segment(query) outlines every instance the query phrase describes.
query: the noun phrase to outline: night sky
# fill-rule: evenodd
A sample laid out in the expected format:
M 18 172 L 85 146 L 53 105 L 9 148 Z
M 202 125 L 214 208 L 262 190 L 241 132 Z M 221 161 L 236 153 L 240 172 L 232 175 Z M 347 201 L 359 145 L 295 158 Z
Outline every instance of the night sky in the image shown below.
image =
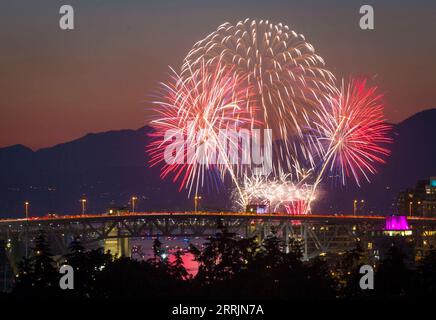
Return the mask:
M 36 149 L 75 139 L 87 133 L 128 128 L 137 128 L 147 124 L 147 108 L 159 81 L 165 81 L 169 72 L 168 65 L 178 68 L 192 45 L 226 21 L 233 23 L 246 18 L 267 19 L 275 23 L 282 22 L 298 33 L 302 33 L 324 59 L 328 68 L 338 77 L 353 75 L 366 75 L 380 87 L 386 98 L 386 114 L 389 121 L 398 122 L 421 110 L 436 107 L 436 0 L 404 1 L 394 0 L 372 1 L 296 1 L 286 0 L 250 1 L 225 0 L 215 1 L 195 0 L 123 1 L 41 1 L 3 0 L 0 4 L 0 147 L 20 143 Z M 370 3 L 375 8 L 375 31 L 364 31 L 359 28 L 359 6 Z M 59 27 L 59 9 L 62 4 L 71 4 L 75 10 L 75 31 L 62 31 Z

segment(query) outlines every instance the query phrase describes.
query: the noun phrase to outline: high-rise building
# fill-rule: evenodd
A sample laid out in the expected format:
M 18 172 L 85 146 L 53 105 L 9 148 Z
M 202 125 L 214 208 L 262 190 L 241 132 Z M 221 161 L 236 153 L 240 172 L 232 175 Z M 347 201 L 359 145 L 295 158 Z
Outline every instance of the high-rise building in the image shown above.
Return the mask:
M 436 177 L 430 177 L 430 179 L 418 181 L 415 188 L 411 189 L 407 189 L 399 194 L 397 202 L 398 213 L 402 215 L 413 216 L 432 217 L 436 217 Z

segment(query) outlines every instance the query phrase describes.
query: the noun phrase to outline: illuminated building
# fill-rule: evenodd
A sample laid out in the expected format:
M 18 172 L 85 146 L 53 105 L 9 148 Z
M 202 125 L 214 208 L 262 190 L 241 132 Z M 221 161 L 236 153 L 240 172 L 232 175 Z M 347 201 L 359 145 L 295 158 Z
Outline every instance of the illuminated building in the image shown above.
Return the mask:
M 118 258 L 122 256 L 130 257 L 131 253 L 129 239 L 121 236 L 121 231 L 118 227 L 113 227 L 109 232 L 107 238 L 103 240 L 103 244 L 104 252 L 110 252 L 114 256 Z
M 398 213 L 401 215 L 411 216 L 432 217 L 436 217 L 436 177 L 431 177 L 430 179 L 418 181 L 414 189 L 408 189 L 404 191 L 400 192 L 397 202 Z
M 405 216 L 398 216 L 392 215 L 394 216 L 388 216 L 386 217 L 385 230 L 385 234 L 392 236 L 399 235 L 403 236 L 408 235 L 412 235 L 412 232 L 407 221 L 407 217 Z
M 246 206 L 246 212 L 249 213 L 267 213 L 269 212 L 268 207 L 270 206 L 263 204 L 250 204 Z
M 106 210 L 106 213 L 110 215 L 117 215 L 124 214 L 129 212 L 129 209 L 127 207 L 123 206 L 124 207 L 111 207 Z

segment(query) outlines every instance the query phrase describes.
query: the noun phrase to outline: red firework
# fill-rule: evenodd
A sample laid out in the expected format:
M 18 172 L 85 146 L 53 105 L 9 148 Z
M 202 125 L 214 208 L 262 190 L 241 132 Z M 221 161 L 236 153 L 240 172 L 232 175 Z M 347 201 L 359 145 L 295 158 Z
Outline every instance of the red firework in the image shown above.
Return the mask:
M 189 77 L 182 77 L 175 72 L 168 84 L 162 84 L 165 91 L 163 101 L 155 102 L 157 116 L 151 123 L 155 131 L 151 135 L 153 140 L 147 148 L 151 157 L 150 166 L 162 164 L 161 178 L 173 175 L 173 182 L 180 181 L 180 190 L 184 187 L 189 188 L 190 193 L 193 187 L 196 193 L 203 185 L 206 179 L 212 178 L 215 184 L 224 177 L 224 172 L 229 172 L 236 183 L 238 168 L 228 159 L 228 150 L 239 146 L 234 144 L 235 139 L 234 135 L 242 128 L 249 128 L 255 124 L 250 115 L 254 112 L 247 100 L 247 88 L 241 84 L 246 80 L 236 75 L 231 68 L 226 68 L 220 65 L 213 69 L 205 67 L 204 63 L 199 67 L 190 71 Z M 172 161 L 168 161 L 168 155 L 175 156 Z M 220 135 L 223 131 L 227 134 Z
M 388 135 L 392 127 L 385 122 L 383 111 L 384 107 L 381 94 L 377 93 L 377 87 L 368 87 L 365 79 L 352 79 L 346 87 L 343 83 L 339 96 L 331 99 L 328 104 L 323 105 L 320 111 L 316 112 L 317 119 L 314 123 L 316 147 L 323 158 L 323 165 L 315 185 L 319 182 L 323 174 L 327 170 L 334 176 L 339 175 L 343 184 L 345 184 L 346 178 L 352 176 L 359 187 L 362 176 L 369 182 L 369 174 L 376 174 L 375 164 L 380 163 L 385 163 L 385 158 L 391 152 L 386 148 L 386 144 L 392 142 Z

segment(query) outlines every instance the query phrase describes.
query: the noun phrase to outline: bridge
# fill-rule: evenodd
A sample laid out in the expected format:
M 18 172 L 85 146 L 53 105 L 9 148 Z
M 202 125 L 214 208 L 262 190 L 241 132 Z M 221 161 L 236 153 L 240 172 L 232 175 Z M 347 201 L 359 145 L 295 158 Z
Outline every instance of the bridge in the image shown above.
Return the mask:
M 68 246 L 74 238 L 79 237 L 84 245 L 111 247 L 111 251 L 117 255 L 130 255 L 129 241 L 133 239 L 149 239 L 155 236 L 177 238 L 205 238 L 216 233 L 219 222 L 230 231 L 242 237 L 254 237 L 260 241 L 274 230 L 287 246 L 291 237 L 302 241 L 304 260 L 330 253 L 340 253 L 353 248 L 357 240 L 361 242 L 363 248 L 373 249 L 373 244 L 378 238 L 396 235 L 406 237 L 413 242 L 417 251 L 424 251 L 429 249 L 431 245 L 436 245 L 436 218 L 428 217 L 407 217 L 408 228 L 400 230 L 385 230 L 386 216 L 331 215 L 323 214 L 295 215 L 275 213 L 212 212 L 124 212 L 117 214 L 101 214 L 55 215 L 18 219 L 0 219 L 0 242 L 3 241 L 11 261 L 19 261 L 23 254 L 25 245 L 32 246 L 32 240 L 40 229 L 44 230 L 48 237 L 54 253 L 60 255 L 67 252 Z

